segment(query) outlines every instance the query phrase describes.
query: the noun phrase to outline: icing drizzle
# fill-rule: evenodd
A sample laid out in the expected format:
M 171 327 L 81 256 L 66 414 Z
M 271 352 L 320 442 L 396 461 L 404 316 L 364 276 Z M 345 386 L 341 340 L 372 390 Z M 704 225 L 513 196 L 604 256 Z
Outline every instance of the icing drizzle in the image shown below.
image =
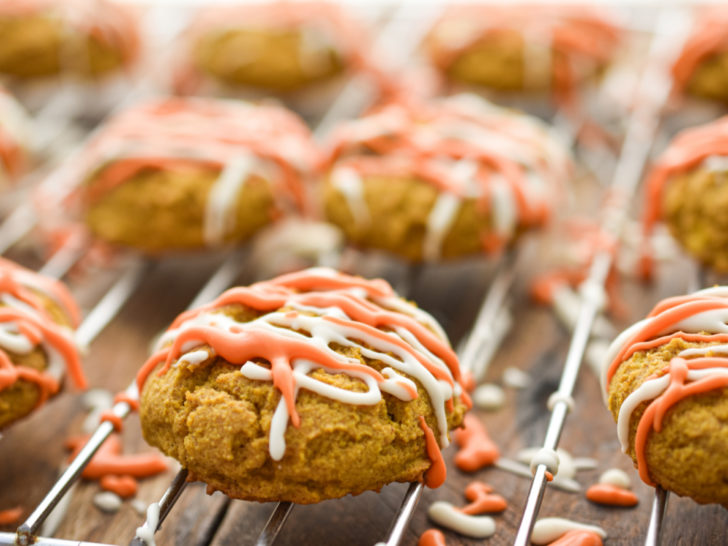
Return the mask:
M 695 70 L 703 61 L 716 54 L 728 52 L 728 18 L 724 10 L 704 7 L 704 12 L 695 26 L 692 33 L 688 38 L 678 58 L 672 68 L 672 72 L 675 88 L 682 91 L 690 80 Z
M 356 222 L 364 225 L 371 221 L 363 199 L 363 180 L 369 176 L 415 177 L 436 187 L 439 195 L 430 212 L 423 247 L 424 259 L 438 259 L 445 238 L 465 199 L 475 199 L 480 211 L 487 210 L 491 218 L 492 228 L 480 236 L 484 250 L 493 252 L 502 249 L 519 228 L 541 225 L 548 219 L 554 204 L 554 198 L 570 175 L 571 165 L 568 153 L 548 127 L 535 118 L 498 107 L 474 95 L 465 94 L 430 102 L 406 101 L 391 103 L 360 119 L 342 125 L 334 135 L 328 160 L 333 185 L 344 196 Z
M 660 156 L 655 163 L 646 181 L 646 203 L 643 219 L 644 238 L 643 243 L 643 273 L 649 274 L 651 267 L 651 249 L 648 242 L 655 223 L 659 220 L 662 214 L 662 194 L 665 186 L 672 177 L 688 171 L 702 164 L 709 168 L 711 159 L 724 159 L 728 154 L 728 115 L 713 122 L 683 131 L 675 137 L 668 148 Z
M 280 461 L 285 451 L 285 432 L 289 419 L 295 428 L 301 424 L 295 401 L 301 387 L 327 398 L 354 405 L 373 405 L 380 402 L 383 391 L 405 402 L 419 397 L 413 378 L 419 381 L 429 395 L 438 429 L 433 432 L 421 416 L 419 424 L 427 438 L 427 452 L 433 463 L 426 476 L 427 485 L 436 486 L 444 480 L 444 466 L 438 448 L 448 446 L 447 413 L 452 411 L 454 396 L 466 399 L 459 384 L 460 374 L 457 359 L 445 336 L 430 315 L 399 298 L 386 282 L 345 275 L 326 268 L 314 268 L 252 285 L 228 290 L 212 303 L 180 315 L 160 339 L 153 354 L 138 373 L 137 382 L 140 393 L 149 374 L 161 364 L 158 374 L 164 374 L 170 367 L 201 362 L 198 353 L 204 350 L 208 359 L 217 356 L 240 368 L 240 374 L 253 381 L 270 381 L 282 395 L 271 421 L 269 449 L 272 459 Z M 316 369 L 345 374 L 362 382 L 367 390 L 356 392 L 324 383 L 309 374 Z M 381 361 L 385 366 L 380 372 L 331 348 L 333 344 L 356 349 L 364 358 Z M 237 304 L 264 314 L 247 322 L 240 322 L 220 311 Z
M 62 284 L 54 280 L 40 276 L 5 259 L 0 258 L 0 391 L 9 388 L 20 380 L 33 382 L 39 389 L 39 405 L 58 391 L 64 366 L 78 388 L 86 388 L 86 381 L 81 368 L 77 347 L 70 329 L 56 323 L 44 305 L 41 295 L 50 299 L 60 307 L 75 327 L 79 321 L 79 312 L 69 293 Z M 47 369 L 43 371 L 13 363 L 11 354 L 28 354 L 37 347 L 41 347 L 47 356 Z
M 207 244 L 216 244 L 222 241 L 234 220 L 236 197 L 250 177 L 258 177 L 270 183 L 279 207 L 292 204 L 304 208 L 304 181 L 314 169 L 317 159 L 317 151 L 311 139 L 309 130 L 297 116 L 281 107 L 270 105 L 255 105 L 244 102 L 194 98 L 166 98 L 137 105 L 115 116 L 88 146 L 81 162 L 80 179 L 91 179 L 86 191 L 86 199 L 93 204 L 120 184 L 146 169 L 158 169 L 182 171 L 201 167 L 217 171 L 219 175 L 210 192 L 207 202 L 204 230 Z
M 542 81 L 544 76 L 539 69 L 544 65 L 551 65 L 552 79 L 557 98 L 567 100 L 572 98 L 576 86 L 585 76 L 589 76 L 608 63 L 614 54 L 619 38 L 619 31 L 600 12 L 580 6 L 529 5 L 525 6 L 494 6 L 467 4 L 448 8 L 441 20 L 431 33 L 427 45 L 433 63 L 441 70 L 446 70 L 464 53 L 491 39 L 496 39 L 503 33 L 516 32 L 522 37 L 524 50 L 524 81 Z
M 659 303 L 645 319 L 635 324 L 620 334 L 610 347 L 602 366 L 602 381 L 607 393 L 611 380 L 621 363 L 629 359 L 634 353 L 660 347 L 674 339 L 710 344 L 705 346 L 685 349 L 672 359 L 666 367 L 649 377 L 621 403 L 617 421 L 619 440 L 625 453 L 629 447 L 629 428 L 632 414 L 644 401 L 649 403 L 638 423 L 634 448 L 640 477 L 645 483 L 653 485 L 646 462 L 646 445 L 651 431 L 660 432 L 665 414 L 674 405 L 687 397 L 728 387 L 728 287 L 714 287 L 699 291 L 691 295 L 669 298 Z

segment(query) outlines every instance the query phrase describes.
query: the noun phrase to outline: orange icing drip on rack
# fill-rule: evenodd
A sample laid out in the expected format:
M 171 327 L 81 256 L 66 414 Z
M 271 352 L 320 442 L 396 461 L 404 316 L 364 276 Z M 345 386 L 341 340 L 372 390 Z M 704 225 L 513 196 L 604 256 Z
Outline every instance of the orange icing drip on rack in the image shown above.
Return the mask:
M 586 492 L 586 498 L 591 501 L 600 504 L 612 506 L 629 507 L 634 506 L 638 504 L 638 497 L 631 491 L 611 484 L 599 483 L 589 487 Z
M 436 529 L 427 529 L 419 538 L 418 542 L 418 546 L 446 546 L 446 542 L 444 534 L 440 530 Z
M 576 63 L 589 63 L 591 74 L 595 73 L 609 62 L 613 56 L 619 41 L 619 31 L 602 13 L 580 6 L 529 5 L 513 6 L 466 5 L 449 7 L 429 37 L 427 46 L 431 59 L 441 70 L 446 70 L 464 53 L 491 39 L 505 33 L 516 32 L 521 35 L 523 40 L 529 40 L 552 50 L 552 81 L 557 99 L 567 102 L 572 100 L 576 87 L 580 82 L 580 75 L 576 71 Z M 460 21 L 464 28 L 458 33 L 446 32 L 446 25 L 453 25 Z
M 642 262 L 642 273 L 649 276 L 651 269 L 651 249 L 648 243 L 648 239 L 656 222 L 660 219 L 662 212 L 662 193 L 670 178 L 689 171 L 711 156 L 728 156 L 728 115 L 710 123 L 683 131 L 676 136 L 667 149 L 659 157 L 652 168 L 646 182 L 645 210 L 643 216 L 643 228 L 645 233 Z
M 473 472 L 494 463 L 500 455 L 499 450 L 493 441 L 489 437 L 485 428 L 478 418 L 471 414 L 467 414 L 464 420 L 464 427 L 456 430 L 454 434 L 455 441 L 460 448 L 454 458 L 455 465 L 461 470 L 468 472 Z
M 90 143 L 81 162 L 79 178 L 92 178 L 86 196 L 92 203 L 126 180 L 145 169 L 167 169 L 171 170 L 208 169 L 219 171 L 241 155 L 251 155 L 268 166 L 275 193 L 280 202 L 293 201 L 299 208 L 304 206 L 304 180 L 313 170 L 317 161 L 318 153 L 307 128 L 297 116 L 281 107 L 270 105 L 253 105 L 248 103 L 197 98 L 193 99 L 169 98 L 139 104 L 115 116 Z
M 86 388 L 86 381 L 82 371 L 78 351 L 71 333 L 56 323 L 47 311 L 39 294 L 55 302 L 76 327 L 79 321 L 79 311 L 69 293 L 61 283 L 38 275 L 7 260 L 0 258 L 0 298 L 4 305 L 0 305 L 0 390 L 7 389 L 19 380 L 35 383 L 40 392 L 39 405 L 59 389 L 59 378 L 51 373 L 53 355 L 47 352 L 52 349 L 65 364 L 66 369 L 76 385 L 81 388 Z M 48 370 L 42 371 L 13 363 L 11 354 L 28 352 L 38 346 L 43 346 L 48 359 Z
M 124 64 L 128 65 L 137 58 L 140 48 L 136 17 L 128 7 L 104 0 L 3 0 L 0 4 L 0 16 L 15 17 L 31 16 L 44 13 L 61 20 L 66 27 L 65 31 L 79 32 L 87 34 L 119 51 Z
M 716 54 L 728 52 L 728 17 L 723 9 L 713 9 L 705 8 L 704 12 L 697 22 L 692 33 L 688 38 L 679 57 L 672 67 L 672 72 L 675 88 L 682 91 L 690 80 L 696 68 L 705 60 Z
M 501 109 L 471 94 L 427 102 L 409 98 L 391 103 L 358 120 L 344 124 L 334 133 L 327 162 L 334 180 L 337 172 L 354 171 L 359 179 L 376 176 L 415 178 L 431 184 L 444 194 L 455 196 L 460 200 L 474 198 L 480 211 L 492 209 L 494 218 L 504 211 L 515 216 L 501 221 L 509 225 L 496 227 L 482 233 L 483 250 L 493 252 L 500 251 L 517 227 L 532 227 L 541 225 L 549 219 L 555 201 L 571 171 L 571 163 L 567 153 L 546 127 L 527 116 Z
M 11 525 L 19 522 L 23 514 L 23 508 L 19 506 L 10 509 L 0 510 L 0 525 Z
M 136 377 L 140 393 L 150 373 L 160 365 L 159 376 L 192 353 L 199 362 L 217 355 L 232 365 L 241 366 L 241 373 L 253 380 L 270 380 L 281 395 L 285 410 L 294 427 L 299 427 L 300 420 L 295 401 L 299 388 L 304 388 L 346 403 L 357 404 L 376 404 L 382 391 L 406 401 L 419 397 L 416 386 L 407 376 L 418 379 L 429 395 L 438 424 L 440 445 L 447 445 L 447 424 L 445 415 L 453 409 L 453 397 L 462 395 L 457 358 L 431 317 L 395 295 L 390 286 L 382 280 L 371 281 L 338 273 L 328 269 L 310 269 L 246 287 L 228 290 L 211 303 L 180 315 L 159 342 L 158 349 L 143 366 Z M 302 377 L 299 366 L 305 366 L 307 372 L 315 368 L 351 375 L 367 384 L 368 393 L 357 393 L 341 389 L 335 394 L 322 388 L 310 376 Z M 427 477 L 428 485 L 440 484 L 444 470 L 437 441 L 431 430 L 421 423 L 427 442 L 427 451 L 433 463 Z M 348 345 L 359 349 L 363 356 L 382 361 L 386 366 L 381 372 L 332 350 L 331 343 Z M 223 314 L 219 310 L 236 306 L 255 310 L 263 315 L 248 322 L 240 322 Z M 284 422 L 282 429 L 271 424 L 271 455 L 282 458 Z M 269 367 L 256 363 L 264 361 Z
M 293 2 L 282 0 L 275 0 L 270 2 L 231 6 L 216 6 L 199 10 L 185 34 L 185 48 L 178 62 L 175 77 L 175 86 L 178 92 L 193 95 L 208 77 L 193 64 L 194 49 L 199 39 L 208 34 L 228 31 L 232 29 L 267 29 L 272 32 L 308 29 L 320 35 L 343 61 L 345 65 L 360 68 L 374 67 L 368 57 L 369 40 L 364 30 L 349 17 L 341 7 L 332 2 L 311 1 Z
M 487 484 L 477 481 L 469 483 L 465 490 L 465 496 L 471 502 L 459 511 L 469 515 L 477 515 L 487 513 L 503 512 L 507 507 L 507 502 L 502 496 L 493 493 L 493 488 Z
M 602 546 L 603 542 L 601 537 L 598 533 L 588 530 L 572 529 L 554 541 L 549 544 L 549 546 Z
M 621 442 L 626 446 L 626 432 L 635 404 L 647 401 L 648 404 L 638 423 L 634 444 L 634 449 L 640 476 L 645 483 L 653 485 L 649 472 L 646 455 L 647 442 L 652 431 L 659 433 L 668 410 L 685 398 L 728 387 L 728 333 L 720 331 L 728 319 L 728 290 L 723 286 L 700 291 L 692 295 L 675 297 L 664 300 L 657 305 L 643 322 L 634 325 L 619 337 L 610 348 L 610 356 L 615 355 L 606 365 L 603 371 L 607 392 L 611 380 L 619 366 L 637 352 L 664 346 L 674 339 L 703 344 L 697 347 L 684 350 L 670 360 L 667 366 L 649 377 L 623 401 L 618 420 Z

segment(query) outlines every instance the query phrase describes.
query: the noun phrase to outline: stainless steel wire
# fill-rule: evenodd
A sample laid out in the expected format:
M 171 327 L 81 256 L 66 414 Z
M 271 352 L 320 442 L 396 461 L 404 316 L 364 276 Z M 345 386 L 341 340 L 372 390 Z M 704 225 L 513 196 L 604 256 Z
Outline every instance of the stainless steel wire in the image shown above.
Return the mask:
M 660 121 L 661 111 L 668 98 L 671 87 L 668 68 L 682 44 L 689 20 L 684 11 L 673 8 L 663 8 L 657 19 L 654 35 L 649 49 L 647 65 L 642 73 L 637 91 L 637 101 L 628 119 L 627 130 L 611 185 L 612 197 L 604 211 L 602 230 L 617 241 L 628 217 L 630 200 L 637 190 L 644 166 L 648 158 L 655 133 Z M 592 325 L 603 304 L 605 283 L 614 259 L 611 250 L 605 249 L 595 253 L 588 276 L 581 286 L 581 301 L 578 318 L 564 366 L 560 383 L 554 400 L 543 446 L 545 450 L 553 451 L 557 448 L 567 414 L 573 401 L 572 396 L 590 335 Z M 543 499 L 549 470 L 546 464 L 537 464 L 534 470 L 533 478 L 514 543 L 518 546 L 527 546 Z

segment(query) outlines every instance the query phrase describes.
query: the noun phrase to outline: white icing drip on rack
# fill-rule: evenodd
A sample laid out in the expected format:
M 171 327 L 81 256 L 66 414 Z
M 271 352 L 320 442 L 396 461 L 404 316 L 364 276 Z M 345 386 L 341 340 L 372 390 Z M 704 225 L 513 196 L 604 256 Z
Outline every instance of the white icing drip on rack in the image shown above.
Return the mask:
M 574 530 L 583 530 L 593 532 L 597 534 L 603 539 L 607 538 L 607 533 L 600 527 L 593 525 L 585 524 L 564 518 L 551 517 L 540 519 L 535 523 L 531 537 L 532 543 L 538 545 L 544 545 L 554 541 L 569 531 Z
M 473 538 L 486 538 L 495 534 L 496 526 L 494 519 L 490 516 L 465 514 L 449 502 L 441 501 L 436 501 L 429 506 L 428 515 L 431 520 L 440 525 L 456 532 L 462 535 Z

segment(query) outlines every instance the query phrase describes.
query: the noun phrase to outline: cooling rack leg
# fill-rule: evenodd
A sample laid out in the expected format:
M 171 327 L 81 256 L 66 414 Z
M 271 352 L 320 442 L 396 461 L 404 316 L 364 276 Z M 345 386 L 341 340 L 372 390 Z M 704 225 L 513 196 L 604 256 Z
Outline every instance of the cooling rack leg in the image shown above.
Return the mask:
M 388 535 L 386 542 L 377 544 L 376 546 L 398 546 L 409 523 L 416 508 L 425 486 L 419 482 L 414 482 L 410 484 Z
M 291 512 L 293 508 L 294 504 L 290 502 L 279 502 L 274 509 L 266 524 L 256 542 L 256 546 L 270 546 L 273 544 Z
M 668 500 L 669 493 L 661 487 L 656 486 L 647 535 L 645 539 L 645 546 L 658 546 L 660 543 L 661 531 Z

